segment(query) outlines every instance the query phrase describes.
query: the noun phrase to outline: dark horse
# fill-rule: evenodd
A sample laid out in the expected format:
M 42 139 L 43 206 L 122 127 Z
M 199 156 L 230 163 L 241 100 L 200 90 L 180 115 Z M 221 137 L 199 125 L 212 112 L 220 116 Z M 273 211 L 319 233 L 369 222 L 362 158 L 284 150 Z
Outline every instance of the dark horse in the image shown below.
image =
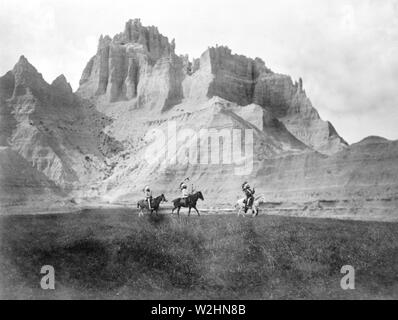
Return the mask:
M 174 209 L 173 207 L 172 214 L 173 214 L 175 209 L 177 209 L 177 211 L 178 217 L 181 207 L 188 207 L 189 209 L 188 215 L 189 217 L 192 208 L 194 208 L 199 216 L 200 216 L 199 212 L 196 206 L 198 199 L 204 200 L 203 194 L 202 194 L 200 190 L 184 199 L 180 198 L 178 198 L 174 200 L 173 201 Z
M 166 198 L 165 198 L 164 194 L 161 194 L 161 195 L 151 200 L 151 209 L 150 211 L 151 215 L 154 211 L 157 214 L 160 204 L 162 201 L 167 202 Z M 146 200 L 139 200 L 136 207 L 140 209 L 139 217 L 143 215 L 143 211 L 141 210 L 145 209 L 149 210 L 148 201 Z

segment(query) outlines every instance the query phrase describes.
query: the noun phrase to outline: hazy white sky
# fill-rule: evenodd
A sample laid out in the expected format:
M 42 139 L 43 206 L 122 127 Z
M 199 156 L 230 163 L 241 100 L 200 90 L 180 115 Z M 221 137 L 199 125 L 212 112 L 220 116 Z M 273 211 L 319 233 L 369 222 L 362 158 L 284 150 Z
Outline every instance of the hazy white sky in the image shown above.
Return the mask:
M 125 22 L 131 18 L 141 18 L 143 25 L 156 25 L 163 34 L 176 40 L 176 53 L 197 57 L 208 47 L 216 44 L 229 46 L 233 52 L 253 57 L 260 56 L 273 71 L 291 75 L 294 79 L 303 78 L 306 91 L 323 118 L 331 121 L 342 136 L 351 144 L 369 135 L 379 135 L 398 140 L 398 0 L 243 0 L 166 0 L 162 1 L 138 0 L 94 0 L 0 0 L 0 75 L 10 70 L 23 53 L 49 83 L 62 72 L 76 89 L 83 69 L 89 59 L 95 53 L 99 34 L 114 34 L 123 31 Z

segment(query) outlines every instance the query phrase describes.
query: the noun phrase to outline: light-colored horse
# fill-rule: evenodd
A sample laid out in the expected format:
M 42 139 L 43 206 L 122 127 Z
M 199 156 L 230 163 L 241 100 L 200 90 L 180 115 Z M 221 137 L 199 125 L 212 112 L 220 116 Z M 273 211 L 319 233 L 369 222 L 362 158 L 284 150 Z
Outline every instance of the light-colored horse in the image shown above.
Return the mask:
M 261 195 L 255 198 L 253 202 L 252 208 L 248 208 L 247 212 L 249 212 L 250 209 L 252 211 L 251 216 L 255 217 L 256 216 L 258 215 L 258 208 L 260 204 L 264 202 L 264 197 Z M 236 201 L 235 208 L 238 209 L 238 216 L 242 215 L 244 216 L 249 214 L 245 213 L 247 214 L 244 213 L 245 207 L 245 198 L 243 198 Z

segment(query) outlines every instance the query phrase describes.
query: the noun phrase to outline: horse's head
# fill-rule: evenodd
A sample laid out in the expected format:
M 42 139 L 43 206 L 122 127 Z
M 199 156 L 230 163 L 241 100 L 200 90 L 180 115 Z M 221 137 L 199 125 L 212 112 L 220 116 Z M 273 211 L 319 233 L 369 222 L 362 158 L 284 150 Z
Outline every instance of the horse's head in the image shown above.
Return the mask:
M 198 191 L 197 195 L 198 193 L 198 198 L 202 200 L 203 202 L 204 200 L 204 199 L 203 195 L 201 191 Z
M 164 194 L 161 194 L 161 201 L 167 202 L 167 199 L 166 199 Z

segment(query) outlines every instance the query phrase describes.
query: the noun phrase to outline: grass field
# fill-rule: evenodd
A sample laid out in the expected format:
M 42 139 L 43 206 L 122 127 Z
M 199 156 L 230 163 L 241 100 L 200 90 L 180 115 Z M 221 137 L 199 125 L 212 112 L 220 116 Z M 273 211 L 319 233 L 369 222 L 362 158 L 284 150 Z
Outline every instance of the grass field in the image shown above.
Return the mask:
M 398 223 L 387 223 L 267 216 L 263 215 L 256 218 L 239 218 L 234 215 L 191 216 L 178 218 L 167 215 L 139 217 L 130 210 L 88 210 L 75 214 L 41 215 L 0 217 L 0 298 L 59 299 L 224 299 L 362 299 L 398 298 Z M 42 265 L 52 265 L 55 269 L 56 290 L 42 290 L 40 286 L 40 270 Z M 356 271 L 356 289 L 344 291 L 340 286 L 341 275 L 340 270 L 343 265 L 352 265 Z

